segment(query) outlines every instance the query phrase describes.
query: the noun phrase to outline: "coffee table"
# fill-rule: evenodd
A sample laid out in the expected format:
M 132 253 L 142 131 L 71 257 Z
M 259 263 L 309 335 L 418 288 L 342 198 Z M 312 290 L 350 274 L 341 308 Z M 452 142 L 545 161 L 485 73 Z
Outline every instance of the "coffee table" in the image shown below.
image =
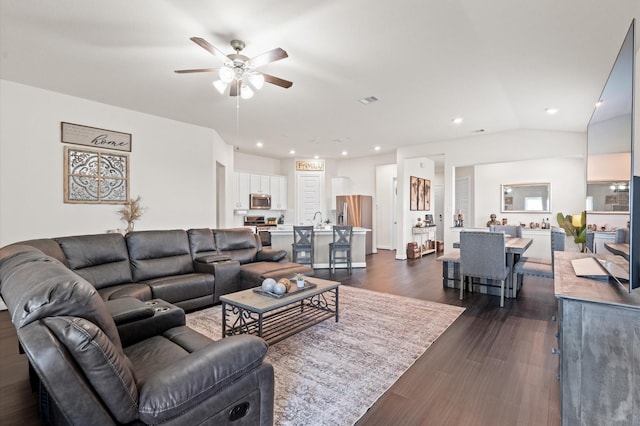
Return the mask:
M 220 296 L 220 300 L 222 304 L 222 337 L 240 334 L 255 334 L 272 344 L 277 342 L 327 319 L 332 318 L 339 322 L 339 282 L 310 277 L 305 277 L 305 281 L 314 284 L 314 288 L 299 291 L 281 298 L 277 298 L 257 293 L 250 289 Z

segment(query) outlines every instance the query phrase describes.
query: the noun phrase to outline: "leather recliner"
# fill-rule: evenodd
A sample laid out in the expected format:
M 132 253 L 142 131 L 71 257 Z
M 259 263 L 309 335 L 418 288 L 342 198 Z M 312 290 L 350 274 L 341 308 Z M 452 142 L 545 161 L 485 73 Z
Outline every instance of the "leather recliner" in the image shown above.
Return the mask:
M 124 347 L 111 313 L 96 288 L 57 260 L 30 246 L 14 245 L 0 249 L 0 291 L 7 305 L 21 345 L 41 382 L 41 407 L 43 416 L 51 424 L 161 424 L 170 425 L 198 424 L 271 425 L 273 421 L 274 378 L 272 365 L 263 362 L 268 346 L 262 339 L 252 336 L 234 336 L 214 342 L 184 325 L 184 313 L 180 324 L 165 322 L 165 327 L 156 326 L 155 334 L 149 336 L 149 327 L 144 327 L 136 340 L 134 321 Z

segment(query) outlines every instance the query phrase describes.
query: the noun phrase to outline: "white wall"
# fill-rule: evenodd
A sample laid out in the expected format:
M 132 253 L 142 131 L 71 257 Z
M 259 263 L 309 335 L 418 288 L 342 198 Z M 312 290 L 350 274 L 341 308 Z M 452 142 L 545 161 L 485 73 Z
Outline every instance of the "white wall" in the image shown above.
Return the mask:
M 481 165 L 475 167 L 475 191 L 474 222 L 476 227 L 484 227 L 491 213 L 497 214 L 499 220 L 507 218 L 509 224 L 516 225 L 523 223 L 528 224 L 532 222 L 540 223 L 544 219 L 548 219 L 552 225 L 557 225 L 556 214 L 561 211 L 564 215 L 580 213 L 584 208 L 584 202 L 586 195 L 584 180 L 584 162 L 582 158 L 568 157 L 570 158 L 556 158 Z M 513 212 L 501 213 L 501 184 L 517 184 L 518 183 L 551 183 L 550 200 L 551 213 L 517 213 Z
M 584 159 L 586 155 L 586 132 L 564 132 L 533 130 L 515 130 L 491 134 L 492 133 L 454 140 L 441 141 L 401 148 L 397 151 L 399 195 L 407 196 L 404 186 L 408 185 L 409 174 L 401 166 L 405 159 L 444 154 L 445 196 L 445 209 L 444 213 L 445 225 L 445 250 L 452 249 L 453 237 L 450 228 L 453 224 L 453 191 L 455 176 L 454 171 L 455 167 L 526 160 L 575 156 Z M 584 193 L 585 189 L 584 178 L 586 174 L 583 167 L 580 178 L 574 180 L 574 189 L 582 192 L 582 201 L 571 210 L 580 211 L 584 209 Z M 413 221 L 413 217 L 407 209 L 404 215 L 398 218 L 398 229 L 409 229 Z M 403 253 L 408 241 L 399 239 L 397 246 L 397 255 Z M 533 178 L 537 181 L 544 181 L 548 173 L 542 168 Z M 408 199 L 398 201 L 408 206 Z
M 414 176 L 434 181 L 435 171 L 435 166 L 434 161 L 428 158 L 418 157 L 403 160 L 403 164 L 404 178 L 398 174 L 398 204 L 396 207 L 398 217 L 403 216 L 407 219 L 403 227 L 397 229 L 398 240 L 407 241 L 416 241 L 416 237 L 412 234 L 412 228 L 417 222 L 418 217 L 424 220 L 425 213 L 433 213 L 433 205 L 431 205 L 429 210 L 410 211 L 410 177 Z M 406 250 L 398 248 L 395 258 L 406 259 Z M 407 182 L 401 191 L 400 179 L 405 179 Z M 406 242 L 402 247 L 406 247 Z M 433 203 L 432 196 L 431 203 Z
M 224 165 L 227 171 L 227 181 L 231 182 L 233 167 L 233 150 L 213 130 L 2 80 L 0 89 L 0 245 L 31 238 L 97 233 L 126 226 L 119 218 L 116 212 L 121 205 L 67 204 L 63 203 L 63 148 L 66 144 L 60 143 L 60 123 L 64 121 L 123 132 L 132 134 L 132 151 L 130 155 L 130 193 L 132 197 L 141 196 L 146 212 L 136 224 L 136 230 L 182 228 L 215 226 L 216 222 L 216 161 Z M 233 199 L 226 194 L 227 203 L 230 207 Z
M 283 175 L 281 167 L 281 160 L 265 157 L 239 152 L 235 152 L 234 159 L 234 171 L 238 173 L 242 171 L 255 174 L 274 175 Z

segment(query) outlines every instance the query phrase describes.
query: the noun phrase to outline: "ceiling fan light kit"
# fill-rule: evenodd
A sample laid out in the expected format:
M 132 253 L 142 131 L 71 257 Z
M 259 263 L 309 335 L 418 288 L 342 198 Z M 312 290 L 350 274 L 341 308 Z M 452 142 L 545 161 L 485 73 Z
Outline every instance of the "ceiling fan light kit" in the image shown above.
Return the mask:
M 265 82 L 284 88 L 292 87 L 292 82 L 254 70 L 256 68 L 281 59 L 287 58 L 288 54 L 282 48 L 276 48 L 252 58 L 246 56 L 240 53 L 245 46 L 244 41 L 233 39 L 230 43 L 236 53 L 226 55 L 221 51 L 202 38 L 192 37 L 192 41 L 215 56 L 223 61 L 223 66 L 219 69 L 211 68 L 180 70 L 174 72 L 179 73 L 218 72 L 219 79 L 212 83 L 216 90 L 222 94 L 230 87 L 229 96 L 239 96 L 243 99 L 250 99 L 254 94 L 254 89 L 259 90 L 263 87 Z

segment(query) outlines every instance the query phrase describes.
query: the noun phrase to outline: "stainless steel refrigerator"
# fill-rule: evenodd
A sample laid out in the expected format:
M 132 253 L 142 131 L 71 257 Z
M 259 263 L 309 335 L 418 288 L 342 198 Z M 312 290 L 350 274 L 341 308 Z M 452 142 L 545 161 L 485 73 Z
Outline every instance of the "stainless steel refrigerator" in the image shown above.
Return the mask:
M 372 196 L 362 195 L 341 195 L 336 197 L 336 217 L 337 225 L 350 225 L 356 227 L 360 227 L 372 230 Z M 366 232 L 366 254 L 373 253 L 372 231 Z

